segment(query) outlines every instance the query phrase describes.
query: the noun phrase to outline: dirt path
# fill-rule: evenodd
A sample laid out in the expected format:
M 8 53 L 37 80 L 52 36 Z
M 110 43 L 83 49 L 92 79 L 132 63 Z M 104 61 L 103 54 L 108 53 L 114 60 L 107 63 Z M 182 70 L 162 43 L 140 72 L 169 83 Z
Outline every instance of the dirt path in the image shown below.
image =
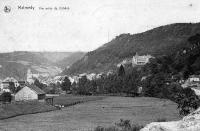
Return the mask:
M 108 98 L 101 100 L 84 103 L 70 107 L 64 108 L 61 110 L 51 112 L 35 114 L 20 116 L 13 118 L 5 120 L 0 120 L 0 130 L 13 131 L 72 131 L 88 131 L 88 129 L 92 129 L 97 126 L 108 126 L 113 124 L 118 121 L 120 118 L 133 120 L 132 121 L 135 123 L 145 124 L 155 120 L 159 118 L 165 118 L 168 120 L 174 120 L 179 119 L 175 104 L 169 101 L 152 98 L 138 98 L 116 97 L 108 97 Z

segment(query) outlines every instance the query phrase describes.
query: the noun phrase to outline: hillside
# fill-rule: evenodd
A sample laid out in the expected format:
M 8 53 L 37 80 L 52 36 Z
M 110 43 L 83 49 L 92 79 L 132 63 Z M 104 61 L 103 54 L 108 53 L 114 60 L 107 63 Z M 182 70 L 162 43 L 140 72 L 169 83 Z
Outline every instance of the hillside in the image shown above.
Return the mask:
M 72 52 L 34 52 L 34 54 L 39 55 L 42 57 L 43 57 L 52 62 L 57 62 L 62 60 L 66 58 L 67 57 L 68 57 L 74 53 Z
M 87 53 L 83 58 L 72 65 L 69 69 L 64 71 L 63 74 L 73 74 L 87 72 L 87 73 L 94 72 L 102 72 L 107 71 L 111 69 L 115 69 L 117 64 L 126 58 L 130 58 L 137 52 L 141 55 L 145 54 L 149 54 L 154 56 L 158 56 L 170 54 L 175 52 L 184 46 L 188 38 L 193 35 L 200 32 L 200 23 L 193 24 L 189 23 L 176 23 L 178 24 L 173 24 L 159 27 L 142 33 L 136 34 L 123 34 L 118 36 L 109 42 L 107 43 L 95 50 Z
M 58 61 L 57 61 L 56 65 L 62 68 L 62 69 L 66 68 L 70 66 L 74 63 L 82 58 L 85 54 L 84 52 L 74 52 L 76 53 L 72 53 L 68 56 Z
M 0 79 L 4 79 L 6 77 L 13 77 L 19 80 L 22 80 L 26 78 L 27 70 L 28 69 L 30 68 L 33 73 L 45 74 L 54 75 L 61 73 L 62 69 L 73 63 L 77 59 L 79 59 L 80 55 L 76 55 L 79 54 L 80 54 L 80 52 L 76 53 L 77 52 L 35 52 L 19 51 L 15 51 L 17 52 L 1 53 L 0 54 Z M 70 58 L 72 59 L 74 60 L 70 60 Z
M 33 69 L 32 66 L 46 65 L 50 65 L 52 64 L 49 60 L 45 58 L 40 56 L 41 55 L 34 54 L 30 52 L 26 52 L 24 51 L 22 52 L 18 51 L 16 52 L 4 53 L 0 53 L 0 66 L 1 64 L 0 73 L 0 78 L 3 79 L 6 77 L 13 77 L 17 79 L 22 80 L 26 78 L 27 69 L 30 68 L 34 71 L 37 71 Z

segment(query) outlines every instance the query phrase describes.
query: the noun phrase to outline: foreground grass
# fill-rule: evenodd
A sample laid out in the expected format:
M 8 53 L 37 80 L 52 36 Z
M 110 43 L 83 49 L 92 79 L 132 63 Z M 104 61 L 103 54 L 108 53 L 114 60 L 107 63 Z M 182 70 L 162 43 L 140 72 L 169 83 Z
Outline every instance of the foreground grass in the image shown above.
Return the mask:
M 22 115 L 32 114 L 46 112 L 57 110 L 58 108 L 55 107 L 47 104 L 45 102 L 31 101 L 26 101 L 21 102 L 14 102 L 10 104 L 4 104 L 0 105 L 0 120 L 9 118 Z M 100 100 L 104 98 L 105 97 L 97 96 L 73 96 L 67 95 L 69 96 L 64 95 L 62 96 L 58 96 L 54 98 L 54 105 L 62 105 L 65 107 L 66 107 L 90 101 Z
M 16 102 L 9 104 L 4 104 L 0 105 L 0 119 L 5 119 L 21 115 L 32 114 L 44 112 L 53 111 L 58 109 L 54 107 L 46 104 L 47 103 L 35 101 L 28 101 L 26 102 Z
M 164 121 L 179 120 L 179 116 L 176 103 L 172 102 L 168 100 L 148 97 L 137 97 L 133 98 L 129 97 L 110 97 L 108 96 L 104 99 L 98 97 L 98 98 L 103 100 L 98 100 L 94 101 L 98 96 L 92 96 L 88 97 L 82 96 L 60 96 L 55 99 L 54 103 L 59 104 L 67 104 L 73 97 L 76 100 L 92 100 L 89 102 L 87 102 L 73 106 L 70 106 L 61 110 L 50 112 L 18 116 L 20 117 L 9 118 L 11 119 L 0 120 L 0 130 L 15 131 L 94 131 L 95 128 L 99 128 L 103 131 L 108 130 L 112 131 L 112 125 L 116 127 L 115 123 L 122 119 L 131 121 L 131 125 L 135 124 L 145 125 L 152 122 L 159 121 Z M 118 131 L 122 130 L 119 126 L 117 130 Z M 56 100 L 60 100 L 59 103 L 56 103 Z M 139 127 L 136 125 L 135 129 Z

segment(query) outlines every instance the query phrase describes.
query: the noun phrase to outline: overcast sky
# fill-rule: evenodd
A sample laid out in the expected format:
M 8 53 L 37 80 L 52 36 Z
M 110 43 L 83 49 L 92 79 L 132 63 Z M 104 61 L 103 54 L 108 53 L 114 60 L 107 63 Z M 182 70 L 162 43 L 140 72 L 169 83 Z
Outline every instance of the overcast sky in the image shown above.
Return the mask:
M 112 39 L 117 35 L 124 33 L 130 33 L 132 34 L 141 32 L 163 25 L 180 22 L 200 22 L 200 0 L 0 0 L 0 52 L 14 51 L 18 50 L 37 51 L 90 51 L 95 49 Z M 38 9 L 38 7 L 56 7 L 63 6 L 69 6 L 70 10 L 62 10 L 52 11 L 48 10 L 44 11 Z M 19 10 L 17 6 L 34 6 L 35 10 Z M 5 13 L 3 9 L 5 5 L 9 5 L 11 8 L 11 13 Z

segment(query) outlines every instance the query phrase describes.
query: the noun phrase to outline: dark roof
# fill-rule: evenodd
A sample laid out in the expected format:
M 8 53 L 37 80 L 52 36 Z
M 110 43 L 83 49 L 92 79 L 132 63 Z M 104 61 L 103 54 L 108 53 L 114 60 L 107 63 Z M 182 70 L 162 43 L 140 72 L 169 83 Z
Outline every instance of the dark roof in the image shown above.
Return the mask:
M 34 91 L 38 94 L 45 94 L 45 92 L 38 87 L 32 84 L 33 85 L 31 85 L 27 83 L 24 85 L 30 88 L 30 89 Z

